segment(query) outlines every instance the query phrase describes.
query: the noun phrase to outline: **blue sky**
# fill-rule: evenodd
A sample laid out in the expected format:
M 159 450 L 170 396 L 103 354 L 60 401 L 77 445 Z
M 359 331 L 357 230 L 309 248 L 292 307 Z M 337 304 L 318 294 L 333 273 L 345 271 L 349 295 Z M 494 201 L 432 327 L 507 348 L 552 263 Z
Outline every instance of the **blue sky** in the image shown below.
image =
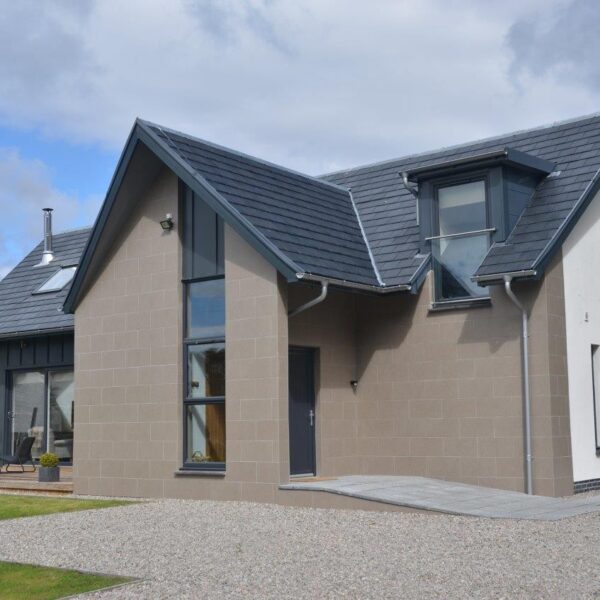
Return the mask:
M 0 159 L 0 278 L 41 239 L 41 207 L 53 206 L 56 231 L 93 223 L 122 147 L 136 115 L 312 174 L 363 164 L 600 111 L 600 35 L 600 3 L 595 0 L 504 0 L 500 3 L 477 0 L 374 0 L 365 3 L 340 0 L 157 0 L 65 0 L 41 3 L 34 0 L 4 3 L 0 15 Z

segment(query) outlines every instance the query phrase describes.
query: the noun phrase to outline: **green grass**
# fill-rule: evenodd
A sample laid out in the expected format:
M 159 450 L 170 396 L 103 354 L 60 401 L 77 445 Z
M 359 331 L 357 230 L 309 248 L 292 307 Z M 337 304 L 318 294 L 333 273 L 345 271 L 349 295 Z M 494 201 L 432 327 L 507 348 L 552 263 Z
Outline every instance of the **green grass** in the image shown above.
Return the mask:
M 11 495 L 4 495 L 0 494 L 0 520 L 42 515 L 64 512 L 70 512 L 91 509 L 106 508 L 131 504 L 131 502 L 119 500 L 106 500 L 59 498 L 43 496 Z
M 4 600 L 51 600 L 125 583 L 132 580 L 123 577 L 98 575 L 69 570 L 59 569 L 14 563 L 0 562 L 0 597 Z

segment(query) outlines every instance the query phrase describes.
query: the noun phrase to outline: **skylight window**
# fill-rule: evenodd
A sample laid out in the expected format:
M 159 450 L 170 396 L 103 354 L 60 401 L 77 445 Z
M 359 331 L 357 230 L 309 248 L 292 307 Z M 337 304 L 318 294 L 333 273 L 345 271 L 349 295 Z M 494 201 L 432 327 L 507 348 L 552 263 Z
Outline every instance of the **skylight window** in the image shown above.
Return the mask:
M 61 268 L 50 277 L 36 292 L 37 293 L 53 292 L 61 290 L 73 279 L 76 270 L 76 266 L 71 266 L 69 267 Z

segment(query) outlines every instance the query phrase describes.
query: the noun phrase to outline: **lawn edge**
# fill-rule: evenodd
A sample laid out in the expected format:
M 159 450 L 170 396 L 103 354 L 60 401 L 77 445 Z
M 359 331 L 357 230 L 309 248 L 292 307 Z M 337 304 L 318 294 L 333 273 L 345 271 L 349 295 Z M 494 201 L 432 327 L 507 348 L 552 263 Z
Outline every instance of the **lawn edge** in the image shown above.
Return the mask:
M 0 557 L 0 563 L 5 563 L 33 567 L 46 568 L 80 573 L 86 575 L 92 575 L 102 577 L 114 577 L 123 578 L 128 580 L 121 583 L 99 588 L 62 597 L 58 600 L 67 600 L 83 596 L 101 591 L 106 591 L 130 585 L 141 583 L 148 580 L 144 578 L 138 578 L 133 576 L 114 573 L 108 573 L 76 568 L 64 567 L 60 567 L 42 564 L 22 562 L 21 561 L 5 560 Z

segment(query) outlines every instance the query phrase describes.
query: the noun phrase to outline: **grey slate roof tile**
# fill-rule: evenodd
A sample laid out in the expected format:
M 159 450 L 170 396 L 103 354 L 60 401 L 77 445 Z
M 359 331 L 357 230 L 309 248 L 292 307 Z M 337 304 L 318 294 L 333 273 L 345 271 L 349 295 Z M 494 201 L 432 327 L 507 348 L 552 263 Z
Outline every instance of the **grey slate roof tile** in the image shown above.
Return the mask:
M 540 185 L 504 245 L 493 245 L 476 275 L 484 275 L 533 269 L 541 258 L 545 249 L 554 238 L 586 188 L 600 168 L 600 116 L 596 115 L 551 126 L 513 133 L 487 140 L 342 171 L 322 176 L 325 180 L 351 188 L 358 211 L 382 278 L 387 286 L 411 283 L 424 259 L 417 258 L 418 240 L 414 198 L 404 189 L 399 172 L 447 160 L 470 157 L 485 152 L 499 150 L 507 146 L 553 162 L 560 174 L 545 179 Z
M 43 251 L 43 243 L 38 244 L 17 266 L 0 281 L 0 337 L 17 333 L 30 333 L 42 330 L 69 329 L 73 327 L 73 315 L 62 313 L 62 306 L 71 284 L 57 292 L 50 292 L 42 294 L 32 294 L 61 267 L 77 265 L 89 236 L 91 228 L 55 234 L 53 238 L 53 247 L 55 258 L 49 265 L 37 267 Z
M 323 181 L 264 162 L 152 124 L 148 124 L 152 131 L 202 177 L 241 214 L 307 273 L 372 285 L 379 285 L 348 191 Z

